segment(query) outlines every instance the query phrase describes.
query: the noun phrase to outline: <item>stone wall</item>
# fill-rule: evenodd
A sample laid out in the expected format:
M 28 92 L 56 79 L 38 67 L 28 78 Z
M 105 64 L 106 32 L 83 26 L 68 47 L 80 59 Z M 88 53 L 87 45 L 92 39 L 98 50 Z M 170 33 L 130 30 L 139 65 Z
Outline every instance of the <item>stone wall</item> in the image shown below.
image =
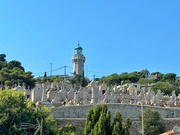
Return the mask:
M 173 127 L 176 126 L 180 127 L 180 118 L 166 118 L 162 119 L 162 122 L 165 127 L 166 131 L 172 130 Z
M 84 118 L 60 118 L 62 119 L 58 119 L 58 125 L 61 127 L 65 126 L 67 124 L 71 124 L 76 127 L 76 131 L 77 129 L 76 134 L 79 135 L 83 135 L 85 122 L 87 120 Z M 180 118 L 165 118 L 161 120 L 163 124 L 165 127 L 165 131 L 173 130 L 171 129 L 175 126 L 176 126 L 180 127 Z M 136 120 L 134 121 L 132 118 L 132 124 L 129 130 L 131 135 L 140 135 L 140 127 L 139 129 L 141 122 Z
M 89 109 L 94 105 L 84 105 L 82 106 L 65 106 L 57 107 L 53 108 L 52 112 L 54 116 L 55 117 L 59 119 L 58 123 L 60 127 L 64 126 L 67 124 L 71 124 L 76 127 L 78 133 L 75 134 L 81 135 L 82 134 L 83 135 L 84 127 L 84 126 L 86 119 L 85 119 Z M 121 104 L 107 104 L 108 108 L 111 112 L 111 114 L 112 118 L 113 118 L 116 111 L 118 111 L 122 114 L 123 118 L 125 118 L 129 116 L 133 122 L 132 121 L 132 125 L 130 129 L 130 134 L 133 135 L 140 135 L 140 131 L 139 127 L 141 123 L 142 122 L 137 121 L 139 116 L 141 115 L 141 106 L 137 105 Z M 146 107 L 149 107 L 150 109 L 154 109 L 158 111 L 161 115 L 163 125 L 165 126 L 165 130 L 168 131 L 174 127 L 175 126 L 179 126 L 180 128 L 180 109 L 178 108 L 167 108 L 152 106 L 144 106 L 144 111 Z
M 59 118 L 86 118 L 86 113 L 87 115 L 88 111 L 93 105 L 84 105 L 82 106 L 65 106 L 57 107 L 53 108 L 52 112 L 54 116 L 54 117 Z M 141 106 L 137 105 L 122 104 L 118 103 L 116 104 L 112 103 L 114 104 L 107 104 L 108 108 L 111 112 L 111 116 L 114 116 L 115 112 L 118 111 L 122 114 L 123 118 L 125 118 L 129 116 L 132 119 L 138 119 L 138 118 L 141 114 Z M 150 109 L 154 109 L 158 111 L 161 115 L 161 118 L 180 118 L 180 109 L 175 107 L 173 108 L 166 108 L 154 106 L 144 106 L 144 111 L 146 107 L 149 107 Z

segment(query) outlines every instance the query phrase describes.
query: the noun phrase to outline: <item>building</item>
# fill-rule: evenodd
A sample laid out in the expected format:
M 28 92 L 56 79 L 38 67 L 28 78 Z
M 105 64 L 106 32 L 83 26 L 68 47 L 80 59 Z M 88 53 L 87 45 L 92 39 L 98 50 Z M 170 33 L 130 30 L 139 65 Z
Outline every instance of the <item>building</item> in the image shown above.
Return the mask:
M 84 75 L 84 66 L 85 58 L 82 53 L 83 48 L 78 44 L 78 45 L 75 49 L 75 53 L 73 57 L 72 56 L 73 68 L 73 74 L 82 75 Z
M 176 80 L 180 80 L 180 76 L 178 76 L 177 75 Z
M 150 75 L 150 77 L 149 75 L 147 79 L 149 80 L 153 79 L 157 79 L 157 75 Z

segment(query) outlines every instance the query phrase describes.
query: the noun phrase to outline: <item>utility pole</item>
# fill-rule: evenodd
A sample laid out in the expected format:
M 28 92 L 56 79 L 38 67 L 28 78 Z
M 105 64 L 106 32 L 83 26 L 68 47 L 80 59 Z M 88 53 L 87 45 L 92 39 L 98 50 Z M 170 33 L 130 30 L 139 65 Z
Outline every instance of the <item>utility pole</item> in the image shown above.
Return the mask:
M 50 73 L 51 73 L 50 77 L 52 77 L 52 63 L 50 63 Z
M 66 67 L 68 66 L 64 66 L 64 74 L 66 77 Z
M 141 105 L 142 117 L 142 135 L 144 135 L 144 129 L 143 116 L 143 101 L 142 99 Z
M 144 91 L 143 94 L 141 105 L 142 117 L 142 135 L 144 135 L 144 121 L 143 123 L 144 119 L 143 114 L 143 109 L 144 95 Z M 147 84 L 148 72 L 146 75 L 146 81 L 145 88 L 145 92 L 147 92 Z

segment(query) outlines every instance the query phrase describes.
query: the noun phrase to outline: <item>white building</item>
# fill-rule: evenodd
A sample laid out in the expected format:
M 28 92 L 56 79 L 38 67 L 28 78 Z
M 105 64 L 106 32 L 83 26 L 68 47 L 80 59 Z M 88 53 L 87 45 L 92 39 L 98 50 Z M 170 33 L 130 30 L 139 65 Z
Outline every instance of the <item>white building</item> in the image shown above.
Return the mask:
M 147 79 L 149 80 L 153 79 L 157 79 L 157 75 L 150 75 L 150 77 L 149 75 Z
M 78 45 L 75 49 L 75 53 L 73 57 L 72 56 L 73 68 L 73 73 L 75 73 L 79 75 L 83 75 L 84 73 L 84 66 L 85 58 L 82 53 L 83 48 L 78 44 Z

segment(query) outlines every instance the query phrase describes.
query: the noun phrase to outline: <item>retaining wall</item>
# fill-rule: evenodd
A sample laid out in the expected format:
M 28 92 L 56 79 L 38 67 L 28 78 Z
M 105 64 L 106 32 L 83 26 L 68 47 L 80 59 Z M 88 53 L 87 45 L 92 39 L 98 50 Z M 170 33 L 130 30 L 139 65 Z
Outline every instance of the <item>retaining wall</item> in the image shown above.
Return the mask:
M 59 118 L 86 118 L 88 111 L 93 105 L 84 105 L 82 106 L 66 106 L 56 107 L 52 109 L 52 114 L 53 112 L 54 117 Z M 141 114 L 141 106 L 137 105 L 121 104 L 117 103 L 117 104 L 112 103 L 114 104 L 107 104 L 108 108 L 111 112 L 111 116 L 113 117 L 116 111 L 119 111 L 122 115 L 123 118 L 125 118 L 129 116 L 132 119 L 138 119 L 138 118 Z M 158 111 L 161 115 L 161 118 L 180 118 L 180 108 L 176 107 L 172 108 L 166 108 L 154 106 L 144 106 L 143 109 L 145 110 L 146 107 L 149 107 L 150 109 L 154 109 Z

